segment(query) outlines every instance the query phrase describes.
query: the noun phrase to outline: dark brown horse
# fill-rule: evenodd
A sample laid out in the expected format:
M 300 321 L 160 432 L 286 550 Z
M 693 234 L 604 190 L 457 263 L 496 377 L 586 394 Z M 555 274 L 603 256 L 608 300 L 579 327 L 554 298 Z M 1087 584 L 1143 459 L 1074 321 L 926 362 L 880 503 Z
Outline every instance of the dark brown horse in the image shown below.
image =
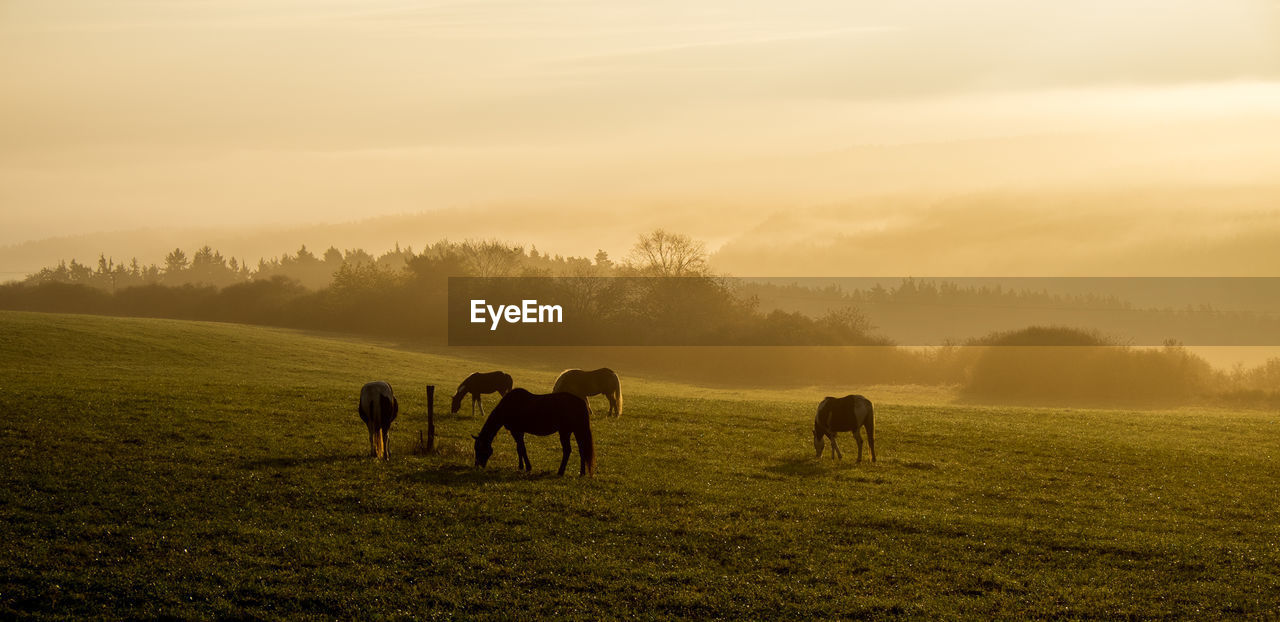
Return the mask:
M 580 456 L 580 475 L 594 474 L 595 468 L 595 453 L 588 409 L 584 400 L 570 393 L 557 393 L 537 395 L 518 388 L 508 392 L 492 410 L 478 435 L 472 436 L 475 440 L 475 465 L 484 467 L 493 453 L 492 442 L 501 428 L 506 427 L 515 439 L 521 470 L 532 470 L 524 442 L 524 434 L 545 436 L 559 432 L 563 453 L 558 475 L 564 475 L 571 451 L 569 440 L 571 435 L 576 438 Z
M 876 461 L 874 445 L 874 411 L 871 402 L 861 395 L 849 395 L 843 398 L 827 397 L 820 402 L 815 419 L 813 431 L 816 456 L 821 457 L 824 446 L 824 437 L 830 438 L 832 447 L 832 459 L 843 457 L 836 443 L 836 434 L 841 431 L 852 431 L 858 445 L 858 463 L 862 458 L 862 440 L 859 429 L 865 428 L 872 461 Z
M 365 384 L 362 388 L 358 405 L 358 411 L 361 418 L 366 424 L 369 434 L 371 457 L 385 459 L 389 457 L 389 429 L 398 412 L 398 403 L 389 384 L 381 380 Z
M 578 369 L 571 369 L 563 371 L 555 382 L 552 393 L 565 392 L 577 395 L 587 401 L 590 396 L 604 394 L 610 405 L 609 416 L 620 416 L 622 409 L 622 398 L 619 376 L 612 370 L 608 368 L 602 368 L 588 371 Z M 588 401 L 588 412 L 590 412 L 590 406 Z
M 472 395 L 472 410 L 471 415 L 475 416 L 475 412 L 478 406 L 482 415 L 484 414 L 481 402 L 481 395 L 496 392 L 502 397 L 513 388 L 513 378 L 502 370 L 484 373 L 477 372 L 468 376 L 459 386 L 452 399 L 451 408 L 451 414 L 457 414 L 460 410 L 462 401 L 467 394 Z

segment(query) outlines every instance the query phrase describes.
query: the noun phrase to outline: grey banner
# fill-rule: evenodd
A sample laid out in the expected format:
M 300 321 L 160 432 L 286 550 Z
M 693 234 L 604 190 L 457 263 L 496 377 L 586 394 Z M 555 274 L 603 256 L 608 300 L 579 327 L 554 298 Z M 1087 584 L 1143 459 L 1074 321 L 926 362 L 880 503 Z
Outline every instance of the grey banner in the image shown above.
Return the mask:
M 449 280 L 448 321 L 450 345 L 605 345 L 609 346 L 770 345 L 808 346 L 891 345 L 1197 345 L 1280 346 L 1280 278 L 1231 277 L 1045 277 L 1041 278 L 951 277 L 768 277 L 508 277 L 498 278 L 456 277 Z

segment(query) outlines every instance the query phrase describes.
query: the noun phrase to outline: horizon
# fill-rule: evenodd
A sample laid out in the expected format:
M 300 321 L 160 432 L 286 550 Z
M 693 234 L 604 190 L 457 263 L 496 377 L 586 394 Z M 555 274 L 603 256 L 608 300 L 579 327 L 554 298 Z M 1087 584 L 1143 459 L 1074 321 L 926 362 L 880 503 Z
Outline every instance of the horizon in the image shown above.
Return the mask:
M 61 260 L 159 263 L 167 251 L 208 246 L 251 264 L 297 250 L 417 248 L 439 240 L 500 240 L 565 256 L 623 258 L 638 235 L 662 227 L 705 243 L 715 270 L 740 276 L 944 274 L 964 276 L 1272 276 L 1280 233 L 1280 6 L 1261 0 L 1220 3 L 1029 3 L 1004 0 L 884 5 L 813 0 L 794 4 L 565 2 L 525 7 L 491 2 L 336 2 L 321 7 L 289 0 L 191 5 L 76 0 L 69 3 L 10 2 L 0 12 L 0 131 L 10 138 L 0 152 L 0 281 L 14 281 Z

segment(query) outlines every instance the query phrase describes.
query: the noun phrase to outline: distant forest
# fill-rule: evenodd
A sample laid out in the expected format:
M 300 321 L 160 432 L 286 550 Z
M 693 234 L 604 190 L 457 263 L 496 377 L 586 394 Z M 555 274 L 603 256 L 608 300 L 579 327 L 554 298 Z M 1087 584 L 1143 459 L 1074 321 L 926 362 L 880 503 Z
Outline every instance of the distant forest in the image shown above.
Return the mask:
M 812 317 L 798 312 L 760 312 L 756 298 L 738 295 L 732 282 L 710 275 L 704 245 L 686 236 L 657 230 L 640 237 L 628 257 L 616 263 L 602 250 L 593 258 L 543 254 L 535 248 L 494 241 L 436 242 L 419 250 L 398 247 L 377 257 L 361 249 L 341 251 L 332 247 L 319 256 L 304 247 L 295 253 L 257 262 L 256 267 L 206 246 L 189 255 L 180 248 L 169 253 L 163 266 L 118 263 L 101 256 L 95 268 L 73 260 L 36 272 L 20 283 L 0 285 L 0 308 L 227 321 L 352 332 L 441 345 L 447 339 L 446 305 L 449 277 L 681 277 L 678 293 L 624 296 L 627 304 L 593 305 L 617 332 L 630 335 L 662 335 L 664 339 L 696 342 L 714 338 L 718 344 L 887 345 L 889 341 L 872 335 L 870 325 L 850 306 Z M 716 328 L 676 318 L 709 317 L 714 314 Z
M 566 257 L 499 241 L 439 241 L 416 250 L 401 246 L 376 256 L 363 250 L 330 248 L 318 255 L 306 248 L 252 264 L 206 246 L 189 253 L 175 248 L 160 266 L 122 263 L 101 256 L 95 267 L 72 260 L 38 271 L 21 282 L 0 285 L 0 309 L 224 321 L 345 332 L 431 345 L 446 343 L 448 277 L 609 277 L 680 276 L 680 289 L 654 295 L 624 297 L 627 304 L 595 305 L 615 329 L 636 335 L 676 336 L 678 343 L 700 343 L 705 336 L 718 344 L 797 346 L 792 348 L 674 348 L 609 350 L 609 361 L 693 381 L 749 383 L 760 385 L 905 383 L 957 385 L 974 400 L 1175 402 L 1211 396 L 1280 404 L 1280 358 L 1255 368 L 1217 371 L 1172 340 L 1155 349 L 1132 348 L 1090 326 L 1033 325 L 1021 329 L 976 333 L 930 350 L 901 349 L 879 332 L 880 316 L 863 310 L 881 308 L 926 324 L 929 316 L 903 314 L 902 303 L 941 302 L 1011 309 L 1083 309 L 1134 312 L 1126 302 L 1113 297 L 1065 296 L 903 280 L 897 286 L 849 292 L 837 288 L 805 289 L 787 285 L 749 284 L 712 275 L 704 246 L 687 236 L 658 230 L 639 236 L 629 255 L 616 261 L 600 250 L 594 257 Z M 539 351 L 545 362 L 560 355 L 572 362 L 575 350 Z M 829 346 L 878 346 L 871 348 L 833 348 Z M 804 302 L 787 309 L 786 300 Z
M 969 344 L 989 334 L 1029 326 L 1075 326 L 1097 331 L 1119 344 L 1157 346 L 1171 340 L 1193 345 L 1280 346 L 1280 300 L 1275 279 L 1249 279 L 1233 283 L 1231 279 L 1064 279 L 1060 284 L 1051 278 L 1038 281 L 1040 287 L 1062 286 L 1062 293 L 1012 285 L 1019 280 L 1009 280 L 1010 286 L 903 278 L 894 286 L 821 285 L 822 279 L 801 280 L 801 284 L 745 282 L 742 291 L 758 297 L 762 307 L 818 315 L 833 308 L 855 307 L 884 335 L 901 345 Z M 1124 289 L 1116 281 L 1134 290 L 1128 293 L 1146 301 L 1142 306 L 1104 290 Z M 1067 293 L 1095 286 L 1104 291 Z
M 340 250 L 332 246 L 319 256 L 303 246 L 294 253 L 271 258 L 261 258 L 252 266 L 245 260 L 226 256 L 206 245 L 189 254 L 179 247 L 167 254 L 163 265 L 151 264 L 143 265 L 135 258 L 126 263 L 100 255 L 95 265 L 81 263 L 74 259 L 61 261 L 57 266 L 44 268 L 28 276 L 23 282 L 29 286 L 49 283 L 82 284 L 112 293 L 131 287 L 150 285 L 179 286 L 188 285 L 222 287 L 254 281 L 269 281 L 277 277 L 289 279 L 308 289 L 321 289 L 330 285 L 338 271 L 345 265 L 351 268 L 372 265 L 393 271 L 403 269 L 409 259 L 415 256 L 411 248 L 402 250 L 398 247 L 377 257 L 361 249 Z

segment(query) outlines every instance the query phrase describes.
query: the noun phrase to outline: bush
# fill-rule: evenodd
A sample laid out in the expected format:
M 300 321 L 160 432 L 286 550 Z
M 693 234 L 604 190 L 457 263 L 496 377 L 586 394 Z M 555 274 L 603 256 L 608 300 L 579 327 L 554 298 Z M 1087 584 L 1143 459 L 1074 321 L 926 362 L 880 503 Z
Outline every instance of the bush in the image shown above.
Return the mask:
M 963 397 L 988 401 L 1010 401 L 1024 403 L 1158 405 L 1170 405 L 1185 401 L 1204 392 L 1212 380 L 1212 370 L 1207 362 L 1178 345 L 1170 344 L 1158 349 L 1134 348 L 1111 344 L 1094 332 L 1058 327 L 1030 327 L 1023 330 L 992 334 L 975 342 L 984 345 L 962 387 Z

